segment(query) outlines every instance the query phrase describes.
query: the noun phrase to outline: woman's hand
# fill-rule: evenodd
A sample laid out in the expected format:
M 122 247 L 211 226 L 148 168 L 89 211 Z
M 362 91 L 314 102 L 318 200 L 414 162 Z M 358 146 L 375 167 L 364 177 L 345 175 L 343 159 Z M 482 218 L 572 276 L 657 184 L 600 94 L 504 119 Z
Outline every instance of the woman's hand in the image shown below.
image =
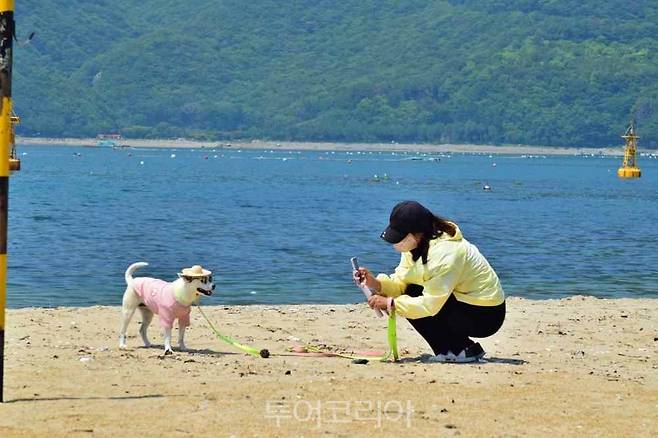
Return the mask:
M 368 300 L 368 305 L 373 309 L 387 310 L 388 308 L 388 298 L 383 296 L 377 295 L 372 295 Z
M 353 280 L 358 284 L 364 284 L 374 293 L 380 292 L 381 288 L 381 283 L 372 275 L 370 271 L 366 268 L 361 267 L 357 270 L 353 272 Z

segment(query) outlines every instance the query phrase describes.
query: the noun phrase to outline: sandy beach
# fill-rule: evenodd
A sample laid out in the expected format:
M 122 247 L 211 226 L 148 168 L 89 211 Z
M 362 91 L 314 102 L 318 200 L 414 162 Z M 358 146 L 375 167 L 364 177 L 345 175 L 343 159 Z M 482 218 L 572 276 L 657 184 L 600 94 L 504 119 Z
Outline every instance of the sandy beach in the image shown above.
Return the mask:
M 117 144 L 124 146 L 143 148 L 205 148 L 287 150 L 326 151 L 361 151 L 445 153 L 503 154 L 538 155 L 602 155 L 623 156 L 623 147 L 622 143 L 617 147 L 593 148 L 577 148 L 513 145 L 498 146 L 494 145 L 458 144 L 414 144 L 392 143 L 352 143 L 306 142 L 264 141 L 260 140 L 246 141 L 235 141 L 205 142 L 186 139 L 122 139 Z M 18 145 L 24 144 L 44 146 L 66 145 L 71 146 L 93 146 L 97 145 L 97 139 L 91 138 L 84 139 L 72 138 L 51 138 L 17 137 L 16 141 Z M 639 152 L 653 153 L 656 151 L 644 150 Z
M 485 363 L 461 365 L 423 363 L 428 348 L 405 320 L 398 321 L 398 335 L 402 359 L 399 363 L 354 364 L 348 359 L 333 357 L 301 357 L 280 355 L 295 343 L 323 344 L 339 350 L 386 349 L 385 320 L 376 318 L 365 305 L 208 306 L 204 309 L 219 330 L 255 347 L 268 348 L 273 354 L 268 360 L 249 356 L 215 338 L 195 308 L 187 339 L 189 351 L 163 357 L 161 350 L 162 339 L 156 325 L 150 330 L 154 348 L 139 347 L 137 316 L 129 328 L 129 350 L 117 349 L 118 307 L 64 308 L 50 309 L 32 308 L 8 310 L 5 373 L 5 403 L 0 406 L 0 437 L 56 436 L 374 436 L 503 436 L 656 436 L 658 432 L 658 299 L 602 299 L 575 297 L 566 299 L 542 301 L 508 298 L 508 319 L 499 333 L 480 342 L 488 353 Z

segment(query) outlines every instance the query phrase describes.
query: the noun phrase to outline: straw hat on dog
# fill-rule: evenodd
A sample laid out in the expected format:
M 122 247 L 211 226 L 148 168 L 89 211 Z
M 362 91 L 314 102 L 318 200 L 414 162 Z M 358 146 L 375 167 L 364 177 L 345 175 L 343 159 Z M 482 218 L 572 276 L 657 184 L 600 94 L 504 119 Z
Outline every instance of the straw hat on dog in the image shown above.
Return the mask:
M 195 265 L 190 268 L 185 268 L 178 274 L 185 277 L 203 277 L 208 276 L 212 274 L 212 272 L 203 268 L 199 265 Z

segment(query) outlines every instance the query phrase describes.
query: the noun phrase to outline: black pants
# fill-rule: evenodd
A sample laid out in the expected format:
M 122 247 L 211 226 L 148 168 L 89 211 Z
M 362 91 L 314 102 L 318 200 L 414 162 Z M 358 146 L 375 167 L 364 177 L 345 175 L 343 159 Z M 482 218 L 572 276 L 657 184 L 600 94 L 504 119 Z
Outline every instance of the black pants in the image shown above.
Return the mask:
M 474 343 L 468 336 L 481 338 L 490 336 L 497 332 L 502 325 L 506 314 L 505 302 L 496 306 L 478 306 L 468 304 L 458 301 L 452 293 L 437 315 L 416 319 L 407 319 L 410 323 L 428 343 L 435 354 L 445 354 L 450 351 L 457 355 L 464 349 Z M 422 295 L 423 286 L 412 284 L 405 289 L 405 294 L 414 297 Z

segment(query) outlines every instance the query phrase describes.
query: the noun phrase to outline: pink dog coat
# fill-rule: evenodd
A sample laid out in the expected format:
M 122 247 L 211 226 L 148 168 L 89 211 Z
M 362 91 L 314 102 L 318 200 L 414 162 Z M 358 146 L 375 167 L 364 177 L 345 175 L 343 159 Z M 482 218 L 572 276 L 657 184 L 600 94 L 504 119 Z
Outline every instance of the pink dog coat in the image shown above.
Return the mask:
M 186 327 L 190 325 L 190 319 L 191 307 L 182 305 L 175 299 L 173 287 L 173 283 L 153 278 L 145 277 L 139 277 L 132 280 L 132 286 L 134 290 L 141 298 L 146 306 L 152 311 L 159 316 L 160 324 L 162 328 L 172 328 L 175 319 L 179 320 L 179 327 Z

